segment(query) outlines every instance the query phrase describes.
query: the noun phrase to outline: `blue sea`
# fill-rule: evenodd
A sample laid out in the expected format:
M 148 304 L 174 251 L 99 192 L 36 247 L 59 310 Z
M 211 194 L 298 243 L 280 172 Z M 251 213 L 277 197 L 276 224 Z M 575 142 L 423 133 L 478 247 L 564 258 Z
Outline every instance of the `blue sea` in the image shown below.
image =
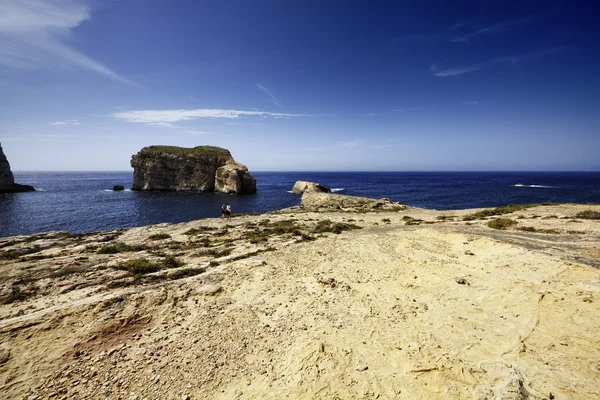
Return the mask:
M 16 182 L 34 186 L 37 192 L 0 195 L 0 237 L 61 230 L 77 233 L 168 222 L 181 222 L 210 217 L 219 217 L 221 203 L 231 203 L 234 213 L 260 213 L 300 204 L 300 196 L 290 193 L 295 181 L 302 180 L 319 182 L 342 194 L 379 198 L 384 197 L 412 206 L 441 210 L 499 206 L 513 203 L 518 204 L 548 202 L 600 203 L 600 172 L 252 172 L 257 180 L 257 194 L 237 196 L 208 193 L 110 191 L 114 185 L 132 186 L 132 172 L 14 172 Z

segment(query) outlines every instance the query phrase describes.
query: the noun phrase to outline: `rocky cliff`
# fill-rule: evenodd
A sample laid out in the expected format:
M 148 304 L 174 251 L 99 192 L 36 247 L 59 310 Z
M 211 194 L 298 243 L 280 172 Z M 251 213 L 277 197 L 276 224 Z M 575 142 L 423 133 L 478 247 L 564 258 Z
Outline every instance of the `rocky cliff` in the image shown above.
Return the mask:
M 248 171 L 247 167 L 235 161 L 228 150 L 222 148 L 209 146 L 200 146 L 193 148 L 184 148 L 173 146 L 152 146 L 144 148 L 131 158 L 131 165 L 134 169 L 134 176 L 132 190 L 153 191 L 193 191 L 210 192 L 214 191 L 226 193 L 241 194 L 256 192 L 256 180 Z
M 23 192 L 33 191 L 35 190 L 32 186 L 15 184 L 14 181 L 14 177 L 11 171 L 9 162 L 3 152 L 2 148 L 0 143 L 0 194 L 8 193 Z
M 306 192 L 323 192 L 328 193 L 332 191 L 330 189 L 318 183 L 305 181 L 297 181 L 292 188 L 292 192 L 296 194 L 302 194 Z

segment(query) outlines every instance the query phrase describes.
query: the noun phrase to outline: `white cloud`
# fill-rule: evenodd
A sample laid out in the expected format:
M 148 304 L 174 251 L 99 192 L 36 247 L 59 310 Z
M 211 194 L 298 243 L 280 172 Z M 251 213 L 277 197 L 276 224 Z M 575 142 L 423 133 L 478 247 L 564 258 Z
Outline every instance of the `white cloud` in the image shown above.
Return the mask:
M 184 132 L 188 134 L 195 135 L 195 136 L 204 135 L 208 135 L 213 133 L 211 132 L 206 131 L 192 130 L 185 130 Z
M 478 64 L 464 67 L 460 67 L 444 69 L 439 69 L 436 63 L 430 67 L 430 68 L 434 75 L 438 77 L 456 76 L 475 71 L 484 68 L 485 63 L 481 63 L 483 64 Z
M 356 138 L 354 139 L 349 141 L 339 142 L 336 144 L 338 148 L 349 149 L 357 148 L 363 146 L 366 142 L 366 141 Z
M 461 104 L 468 105 L 475 105 L 479 103 L 478 101 L 462 101 Z
M 284 108 L 282 104 L 278 98 L 269 90 L 262 85 L 261 84 L 257 84 L 257 87 L 264 91 L 270 99 L 273 104 L 281 108 Z
M 65 125 L 72 126 L 80 125 L 80 123 L 76 120 L 67 120 L 63 121 L 49 122 L 49 125 L 57 126 L 61 126 Z
M 148 110 L 126 111 L 109 114 L 114 118 L 123 121 L 139 123 L 155 124 L 160 124 L 177 122 L 193 120 L 203 118 L 215 118 L 234 119 L 242 117 L 282 118 L 301 117 L 309 117 L 314 115 L 304 114 L 278 113 L 262 111 L 248 111 L 217 109 L 193 109 L 189 110 L 183 109 L 177 109 L 173 110 Z
M 534 20 L 540 17 L 541 15 L 531 16 L 507 20 L 500 23 L 488 26 L 474 31 L 468 34 L 460 36 L 454 37 L 451 42 L 460 43 L 469 43 L 471 38 L 478 35 L 486 34 L 490 34 L 500 32 L 511 26 L 516 25 L 523 24 Z M 453 30 L 458 28 L 462 26 L 462 24 L 456 28 L 452 28 Z
M 70 47 L 66 43 L 70 37 L 72 30 L 91 18 L 90 0 L 56 0 L 52 1 L 36 0 L 1 0 L 0 5 L 0 64 L 15 68 L 27 69 L 40 68 L 56 68 L 73 67 L 94 72 L 122 82 L 135 85 L 100 63 Z
M 515 65 L 522 61 L 528 60 L 550 54 L 556 53 L 562 51 L 563 47 L 554 47 L 540 50 L 526 54 L 505 57 L 501 57 L 482 62 L 480 63 L 467 66 L 444 69 L 440 69 L 437 64 L 430 65 L 430 70 L 432 71 L 434 76 L 441 77 L 456 76 L 479 70 L 493 65 L 502 64 L 508 64 Z

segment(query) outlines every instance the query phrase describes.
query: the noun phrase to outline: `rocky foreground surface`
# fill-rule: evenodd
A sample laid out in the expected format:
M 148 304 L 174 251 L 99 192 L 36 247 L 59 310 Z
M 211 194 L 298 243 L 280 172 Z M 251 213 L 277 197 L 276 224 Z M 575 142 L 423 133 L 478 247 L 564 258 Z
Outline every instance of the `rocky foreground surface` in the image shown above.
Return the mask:
M 396 206 L 389 210 L 375 204 L 371 209 L 340 207 L 336 211 L 314 212 L 302 207 L 261 215 L 236 216 L 231 220 L 210 219 L 78 235 L 60 232 L 0 239 L 0 392 L 5 399 L 228 399 L 273 398 L 339 399 L 358 398 L 445 399 L 600 399 L 600 221 L 591 218 L 600 214 L 600 206 L 556 205 L 488 210 L 435 211 Z

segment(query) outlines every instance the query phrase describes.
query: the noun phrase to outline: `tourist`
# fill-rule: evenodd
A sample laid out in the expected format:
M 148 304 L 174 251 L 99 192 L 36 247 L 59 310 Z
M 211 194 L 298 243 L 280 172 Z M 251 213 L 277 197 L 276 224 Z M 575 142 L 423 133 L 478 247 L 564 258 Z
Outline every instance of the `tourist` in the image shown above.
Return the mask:
M 226 204 L 222 204 L 221 211 L 221 219 L 224 219 L 226 214 L 227 214 L 227 209 L 228 203 L 224 203 Z
M 232 210 L 231 205 L 228 204 L 230 203 L 226 203 L 226 207 L 225 214 L 230 220 L 231 218 Z

